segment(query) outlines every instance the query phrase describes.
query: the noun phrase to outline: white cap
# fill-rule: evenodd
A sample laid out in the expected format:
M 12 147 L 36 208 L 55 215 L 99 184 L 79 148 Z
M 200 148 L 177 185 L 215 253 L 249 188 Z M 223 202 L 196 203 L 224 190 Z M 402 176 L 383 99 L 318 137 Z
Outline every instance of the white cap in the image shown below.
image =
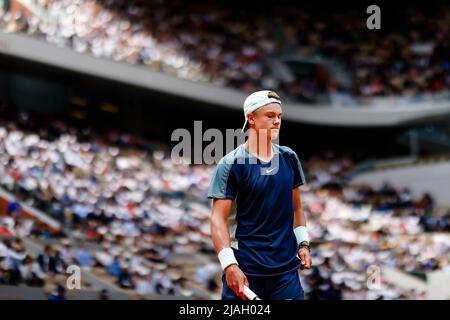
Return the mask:
M 258 109 L 268 104 L 273 103 L 277 103 L 281 105 L 281 100 L 279 96 L 273 91 L 268 90 L 258 91 L 251 94 L 247 97 L 244 103 L 244 112 L 245 122 L 242 128 L 242 133 L 247 123 L 247 114 L 252 113 Z

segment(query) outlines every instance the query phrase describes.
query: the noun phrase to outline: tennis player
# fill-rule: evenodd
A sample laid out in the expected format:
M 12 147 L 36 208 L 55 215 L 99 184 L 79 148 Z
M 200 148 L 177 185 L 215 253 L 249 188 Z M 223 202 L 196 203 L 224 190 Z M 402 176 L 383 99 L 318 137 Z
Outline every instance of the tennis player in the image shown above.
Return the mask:
M 285 299 L 303 300 L 304 294 L 299 277 L 298 270 L 311 268 L 310 248 L 305 216 L 302 210 L 299 186 L 305 184 L 305 178 L 298 155 L 288 147 L 279 145 L 274 142 L 278 137 L 281 125 L 282 110 L 280 97 L 275 92 L 266 90 L 253 93 L 244 101 L 245 122 L 243 129 L 249 124 L 248 140 L 222 158 L 215 168 L 207 198 L 213 199 L 211 222 L 211 235 L 223 272 L 223 282 L 222 299 L 227 300 L 245 299 L 244 286 L 248 287 L 262 299 L 280 300 Z

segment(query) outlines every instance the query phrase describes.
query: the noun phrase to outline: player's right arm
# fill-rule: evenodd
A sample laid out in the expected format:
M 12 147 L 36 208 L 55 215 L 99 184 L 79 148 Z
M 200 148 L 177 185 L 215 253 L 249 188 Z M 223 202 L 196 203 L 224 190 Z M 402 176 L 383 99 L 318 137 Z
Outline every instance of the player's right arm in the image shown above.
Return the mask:
M 219 199 L 215 198 L 213 202 L 211 218 L 211 236 L 217 253 L 224 253 L 223 249 L 230 251 L 230 237 L 227 225 L 228 217 L 232 210 L 233 199 Z M 247 278 L 237 264 L 234 263 L 227 266 L 224 270 L 228 287 L 235 292 L 235 294 L 245 300 L 246 298 L 244 291 L 244 285 L 249 286 Z

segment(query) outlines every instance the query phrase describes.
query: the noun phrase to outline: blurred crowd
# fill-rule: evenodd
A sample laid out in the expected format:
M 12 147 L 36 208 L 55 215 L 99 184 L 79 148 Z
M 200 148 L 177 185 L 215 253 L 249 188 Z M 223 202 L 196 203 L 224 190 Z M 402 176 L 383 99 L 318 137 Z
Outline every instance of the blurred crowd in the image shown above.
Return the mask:
M 180 271 L 170 271 L 168 264 L 163 263 L 165 256 L 159 254 L 160 247 L 155 245 L 149 246 L 149 252 L 140 252 L 133 247 L 129 250 L 125 250 L 122 243 L 109 245 L 105 242 L 99 241 L 98 245 L 94 247 L 92 243 L 88 244 L 90 239 L 80 241 L 50 237 L 56 242 L 42 246 L 42 250 L 33 250 L 30 244 L 26 247 L 26 242 L 44 238 L 38 233 L 32 234 L 33 220 L 25 218 L 20 219 L 7 216 L 0 218 L 0 284 L 7 285 L 26 285 L 32 287 L 41 287 L 48 291 L 54 286 L 64 293 L 67 289 L 65 285 L 69 266 L 75 265 L 88 272 L 92 272 L 94 268 L 102 268 L 115 282 L 111 282 L 124 289 L 132 289 L 137 294 L 129 296 L 140 298 L 146 298 L 150 295 L 161 295 L 192 296 L 192 291 L 186 285 L 186 280 Z M 149 260 L 146 264 L 145 259 Z
M 432 196 L 428 194 L 416 199 L 408 188 L 398 190 L 386 183 L 378 189 L 365 185 L 356 185 L 348 183 L 351 166 L 350 159 L 333 159 L 331 155 L 325 155 L 321 158 L 310 159 L 307 164 L 308 184 L 309 191 L 304 192 L 302 198 L 308 218 L 308 228 L 315 243 L 313 254 L 313 270 L 303 271 L 304 283 L 313 299 L 426 299 L 426 293 L 413 290 L 404 290 L 387 281 L 381 282 L 381 287 L 376 290 L 367 290 L 368 271 L 372 268 L 395 268 L 426 279 L 427 271 L 444 270 L 450 273 L 450 210 L 446 208 L 438 208 L 434 203 Z
M 209 220 L 210 211 L 206 196 L 213 167 L 172 161 L 167 150 L 144 151 L 135 147 L 117 145 L 96 135 L 72 127 L 61 121 L 47 121 L 38 131 L 30 129 L 28 117 L 21 111 L 16 121 L 0 121 L 0 185 L 17 197 L 7 204 L 0 228 L 0 263 L 1 269 L 0 282 L 8 284 L 24 283 L 40 287 L 48 274 L 59 274 L 71 263 L 112 280 L 116 285 L 143 298 L 153 294 L 182 296 L 194 298 L 202 297 L 198 290 L 214 299 L 220 296 L 220 267 L 210 239 Z M 302 200 L 313 244 L 313 269 L 301 272 L 307 297 L 314 299 L 420 299 L 425 297 L 423 292 L 407 291 L 385 281 L 379 290 L 367 290 L 366 270 L 371 266 L 396 268 L 412 274 L 425 274 L 430 271 L 443 270 L 450 272 L 450 211 L 435 206 L 432 195 L 426 194 L 416 200 L 407 188 L 398 190 L 387 184 L 379 189 L 349 183 L 354 165 L 351 157 L 338 157 L 329 152 L 322 155 L 302 160 L 308 181 L 302 192 Z M 53 236 L 22 216 L 22 205 L 38 208 L 64 224 L 64 235 Z M 21 241 L 30 237 L 51 240 L 36 257 L 27 253 Z
M 351 71 L 353 79 L 350 91 L 353 95 L 362 97 L 381 96 L 414 96 L 420 93 L 433 93 L 450 89 L 450 6 L 429 6 L 411 5 L 407 7 L 395 8 L 382 6 L 381 30 L 371 30 L 366 27 L 366 19 L 369 15 L 362 17 L 362 11 L 334 8 L 330 10 L 310 10 L 298 5 L 288 7 L 282 6 L 274 15 L 278 23 L 282 25 L 290 42 L 294 43 L 298 52 L 307 56 L 319 54 L 329 59 L 335 59 L 343 64 L 346 70 Z M 317 91 L 342 92 L 342 88 L 334 82 L 309 81 L 299 90 Z
M 250 91 L 260 88 L 270 88 L 278 90 L 289 98 L 310 102 L 328 101 L 324 96 L 343 103 L 351 103 L 351 97 L 400 96 L 410 97 L 425 93 L 449 92 L 450 86 L 450 53 L 449 49 L 450 11 L 448 7 L 433 6 L 429 8 L 411 6 L 407 8 L 389 8 L 389 15 L 384 16 L 382 30 L 367 30 L 365 12 L 343 9 L 331 12 L 297 5 L 271 6 L 263 11 L 254 7 L 254 14 L 249 14 L 247 7 L 216 5 L 203 2 L 167 1 L 83 0 L 34 0 L 35 4 L 44 9 L 45 14 L 34 15 L 15 11 L 0 10 L 0 28 L 8 32 L 23 32 L 44 39 L 49 42 L 100 58 L 106 58 L 133 64 L 143 64 L 154 70 L 174 75 L 180 78 Z M 349 86 L 336 81 L 325 66 L 315 64 L 311 71 L 292 77 L 279 76 L 270 60 L 285 54 L 298 54 L 305 62 L 320 56 L 340 63 L 352 79 Z
M 211 169 L 200 166 L 176 165 L 160 150 L 151 154 L 129 148 L 122 148 L 104 144 L 100 141 L 80 142 L 72 130 L 62 122 L 56 122 L 39 132 L 24 132 L 11 122 L 0 127 L 0 146 L 1 152 L 0 185 L 13 193 L 26 204 L 46 212 L 72 230 L 75 246 L 67 244 L 61 249 L 73 253 L 64 255 L 63 261 L 66 266 L 72 263 L 88 268 L 103 268 L 121 288 L 134 290 L 142 296 L 153 294 L 193 294 L 186 287 L 186 280 L 180 272 L 179 267 L 171 265 L 173 254 L 192 254 L 210 250 L 207 236 L 209 211 L 207 205 L 197 200 L 205 198 Z M 17 200 L 8 205 L 8 215 L 20 221 Z M 46 253 L 56 258 L 58 250 L 47 248 Z M 26 128 L 26 121 L 20 125 Z
M 22 31 L 63 47 L 72 48 L 78 52 L 88 53 L 100 58 L 105 58 L 136 64 L 143 64 L 156 71 L 160 71 L 186 79 L 247 90 L 262 87 L 275 87 L 274 79 L 268 71 L 264 60 L 275 52 L 277 45 L 264 25 L 263 19 L 257 15 L 248 17 L 243 10 L 238 13 L 228 8 L 203 2 L 189 4 L 183 1 L 147 1 L 103 0 L 99 1 L 87 0 L 37 0 L 36 3 L 45 8 L 48 13 L 46 18 L 9 12 L 0 17 L 0 27 L 9 32 Z

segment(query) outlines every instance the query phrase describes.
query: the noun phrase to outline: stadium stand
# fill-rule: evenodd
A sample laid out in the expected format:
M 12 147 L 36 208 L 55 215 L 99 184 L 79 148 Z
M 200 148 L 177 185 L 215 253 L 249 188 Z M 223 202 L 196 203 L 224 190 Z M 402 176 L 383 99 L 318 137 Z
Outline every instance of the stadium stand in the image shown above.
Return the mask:
M 47 269 L 38 263 L 40 257 L 51 256 L 53 273 L 61 273 L 64 267 L 74 262 L 109 282 L 142 298 L 156 294 L 203 298 L 218 298 L 220 270 L 209 237 L 208 217 L 209 213 L 205 195 L 212 167 L 175 164 L 162 151 L 146 152 L 127 146 L 125 141 L 119 148 L 92 136 L 90 142 L 78 141 L 81 130 L 69 127 L 60 122 L 33 133 L 22 120 L 20 129 L 13 123 L 3 123 L 0 132 L 1 164 L 1 183 L 4 188 L 16 194 L 22 202 L 36 207 L 64 223 L 71 240 L 56 240 L 57 245 L 47 247 L 35 259 L 27 257 L 21 246 L 20 235 L 27 237 L 29 233 L 11 204 L 8 216 L 3 219 L 3 232 L 13 240 L 3 241 L 2 281 L 7 284 L 17 283 L 20 274 L 27 280 L 25 268 L 34 270 L 38 278 L 27 279 L 32 285 L 39 284 Z M 408 189 L 396 189 L 388 184 L 379 189 L 349 184 L 354 164 L 350 158 L 337 159 L 331 152 L 320 157 L 314 157 L 304 162 L 309 182 L 303 197 L 315 249 L 313 258 L 314 270 L 304 272 L 305 291 L 313 299 L 333 298 L 358 299 L 419 299 L 427 293 L 407 290 L 389 283 L 384 284 L 383 290 L 374 292 L 365 287 L 365 270 L 371 265 L 385 266 L 425 277 L 427 272 L 449 270 L 449 211 L 438 210 L 429 195 L 415 200 Z
M 419 6 L 415 15 L 403 12 L 396 19 L 402 27 L 368 36 L 352 11 L 317 14 L 314 8 L 269 7 L 249 18 L 244 11 L 222 4 L 215 5 L 204 2 L 99 0 L 16 0 L 9 7 L 0 5 L 0 27 L 2 34 L 0 52 L 28 59 L 31 51 L 22 48 L 43 48 L 40 54 L 49 59 L 80 56 L 79 65 L 87 61 L 107 72 L 113 64 L 127 67 L 114 70 L 143 82 L 149 78 L 135 76 L 143 64 L 149 70 L 183 79 L 184 91 L 203 92 L 203 88 L 192 86 L 198 82 L 218 89 L 204 94 L 222 100 L 239 108 L 245 93 L 262 87 L 277 89 L 287 100 L 316 105 L 297 114 L 297 119 L 335 123 L 339 117 L 347 125 L 390 125 L 441 116 L 449 109 L 450 70 L 448 46 L 450 19 L 448 7 L 432 6 L 427 10 Z M 209 223 L 210 207 L 206 194 L 213 168 L 206 165 L 190 165 L 172 162 L 169 155 L 170 146 L 164 142 L 154 144 L 128 133 L 119 133 L 113 128 L 102 134 L 85 125 L 81 116 L 76 127 L 61 117 L 12 108 L 7 101 L 0 101 L 0 298 L 85 299 L 101 298 L 122 299 L 219 299 L 221 289 L 221 271 L 210 237 Z M 313 269 L 301 271 L 302 284 L 308 299 L 450 299 L 450 293 L 439 286 L 450 274 L 450 207 L 441 205 L 442 194 L 437 197 L 424 188 L 414 194 L 409 182 L 373 186 L 366 181 L 353 181 L 361 166 L 353 157 L 326 152 L 306 157 L 299 151 L 308 183 L 302 189 L 302 200 L 313 244 Z M 74 264 L 82 268 L 83 291 L 69 292 L 60 286 L 67 279 L 66 268 Z M 385 112 L 370 119 L 372 108 L 351 115 L 328 108 L 333 105 L 377 106 Z M 380 287 L 372 291 L 367 284 L 367 270 L 374 266 L 383 271 Z M 417 103 L 422 105 L 417 115 L 408 115 L 406 109 L 413 110 Z M 425 112 L 436 103 L 441 108 L 432 114 Z M 275 71 L 284 62 L 285 76 Z M 442 139 L 441 150 L 445 150 L 448 135 Z M 365 162 L 365 169 L 374 169 L 376 164 Z M 155 83 L 160 79 L 149 73 Z
M 362 98 L 383 96 L 416 97 L 425 94 L 448 92 L 450 88 L 448 29 L 450 25 L 449 9 L 445 6 L 410 7 L 407 12 L 400 8 L 393 8 L 395 19 L 386 16 L 389 26 L 388 31 L 372 32 L 366 28 L 365 23 L 354 9 L 345 8 L 331 12 L 311 6 L 272 6 L 270 12 L 258 12 L 249 18 L 244 9 L 203 2 L 125 1 L 101 1 L 46 0 L 42 1 L 20 1 L 17 10 L 1 11 L 0 27 L 7 32 L 23 32 L 60 46 L 72 48 L 76 51 L 132 64 L 143 64 L 154 70 L 172 74 L 180 78 L 250 91 L 260 87 L 273 88 L 298 101 L 307 102 L 324 102 L 324 94 L 341 104 L 356 104 L 351 97 Z M 307 67 L 313 71 L 291 71 L 291 77 L 278 77 L 271 66 L 271 61 L 288 55 L 297 57 L 299 63 L 309 60 L 332 60 L 348 73 L 350 80 L 347 86 L 334 79 L 331 70 L 327 70 L 326 64 L 312 64 Z M 27 4 L 32 10 L 20 10 Z

